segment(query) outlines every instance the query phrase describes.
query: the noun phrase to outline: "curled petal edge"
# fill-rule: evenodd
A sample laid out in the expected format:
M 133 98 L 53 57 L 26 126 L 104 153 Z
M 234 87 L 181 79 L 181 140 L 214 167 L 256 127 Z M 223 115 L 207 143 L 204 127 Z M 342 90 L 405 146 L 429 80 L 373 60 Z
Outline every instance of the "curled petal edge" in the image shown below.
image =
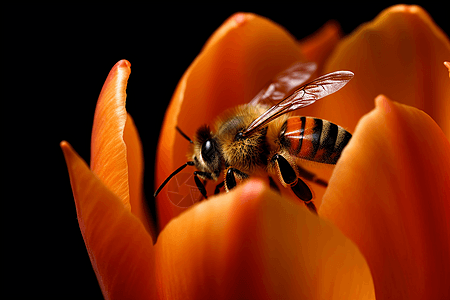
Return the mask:
M 127 82 L 131 71 L 129 62 L 125 60 L 121 60 L 113 66 L 106 79 L 98 99 L 94 117 L 91 142 L 91 157 L 90 168 L 102 181 L 106 186 L 120 198 L 127 209 L 131 210 L 129 193 L 128 174 L 127 150 L 123 136 L 127 117 L 127 113 L 125 109 Z

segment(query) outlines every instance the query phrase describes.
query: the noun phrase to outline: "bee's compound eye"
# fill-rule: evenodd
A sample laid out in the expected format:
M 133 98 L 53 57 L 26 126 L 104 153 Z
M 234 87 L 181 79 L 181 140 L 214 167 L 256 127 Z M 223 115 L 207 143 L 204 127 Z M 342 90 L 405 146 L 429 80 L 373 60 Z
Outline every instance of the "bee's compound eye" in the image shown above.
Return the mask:
M 208 162 L 212 160 L 214 155 L 214 145 L 212 140 L 208 139 L 203 143 L 201 151 L 202 157 L 206 162 Z
M 240 140 L 244 139 L 244 135 L 243 132 L 238 132 L 235 137 L 235 140 L 239 141 Z
M 202 154 L 206 154 L 210 152 L 212 149 L 212 144 L 210 140 L 207 140 L 202 146 Z

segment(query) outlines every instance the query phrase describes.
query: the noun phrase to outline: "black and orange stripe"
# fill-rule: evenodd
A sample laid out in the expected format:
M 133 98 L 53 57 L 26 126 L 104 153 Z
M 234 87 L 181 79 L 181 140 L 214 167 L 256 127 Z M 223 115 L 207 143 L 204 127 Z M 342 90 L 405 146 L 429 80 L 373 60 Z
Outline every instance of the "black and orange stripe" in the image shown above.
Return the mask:
M 351 138 L 351 134 L 340 126 L 325 120 L 311 117 L 300 117 L 296 116 L 290 118 L 283 124 L 279 139 L 281 147 L 288 151 L 292 155 L 304 159 L 318 162 L 320 163 L 335 164 L 339 158 L 343 149 L 347 144 Z

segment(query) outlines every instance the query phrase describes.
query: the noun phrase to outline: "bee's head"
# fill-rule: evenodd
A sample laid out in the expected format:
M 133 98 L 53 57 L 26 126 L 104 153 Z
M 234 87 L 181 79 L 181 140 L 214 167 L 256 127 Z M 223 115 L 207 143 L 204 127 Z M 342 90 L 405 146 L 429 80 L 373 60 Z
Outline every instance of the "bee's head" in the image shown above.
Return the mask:
M 193 141 L 190 153 L 188 155 L 188 159 L 193 160 L 196 167 L 200 172 L 199 176 L 205 179 L 211 179 L 215 180 L 219 177 L 222 170 L 223 159 L 222 158 L 222 153 L 218 142 L 208 126 L 204 125 L 197 130 L 194 141 Z M 201 172 L 202 173 L 206 173 L 210 176 L 202 176 Z

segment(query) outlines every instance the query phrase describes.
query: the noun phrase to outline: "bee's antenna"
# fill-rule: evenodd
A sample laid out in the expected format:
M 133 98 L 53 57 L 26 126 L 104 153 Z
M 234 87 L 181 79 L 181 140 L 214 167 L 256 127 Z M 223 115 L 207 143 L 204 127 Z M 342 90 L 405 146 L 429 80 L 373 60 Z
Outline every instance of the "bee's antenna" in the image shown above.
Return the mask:
M 173 172 L 170 174 L 158 188 L 155 192 L 154 195 L 154 197 L 156 197 L 164 186 L 169 182 L 172 177 L 173 177 L 181 171 L 187 166 L 193 166 L 194 164 L 194 162 L 192 161 L 188 161 Z
M 193 142 L 178 126 L 176 126 L 177 131 L 186 139 L 192 144 Z

